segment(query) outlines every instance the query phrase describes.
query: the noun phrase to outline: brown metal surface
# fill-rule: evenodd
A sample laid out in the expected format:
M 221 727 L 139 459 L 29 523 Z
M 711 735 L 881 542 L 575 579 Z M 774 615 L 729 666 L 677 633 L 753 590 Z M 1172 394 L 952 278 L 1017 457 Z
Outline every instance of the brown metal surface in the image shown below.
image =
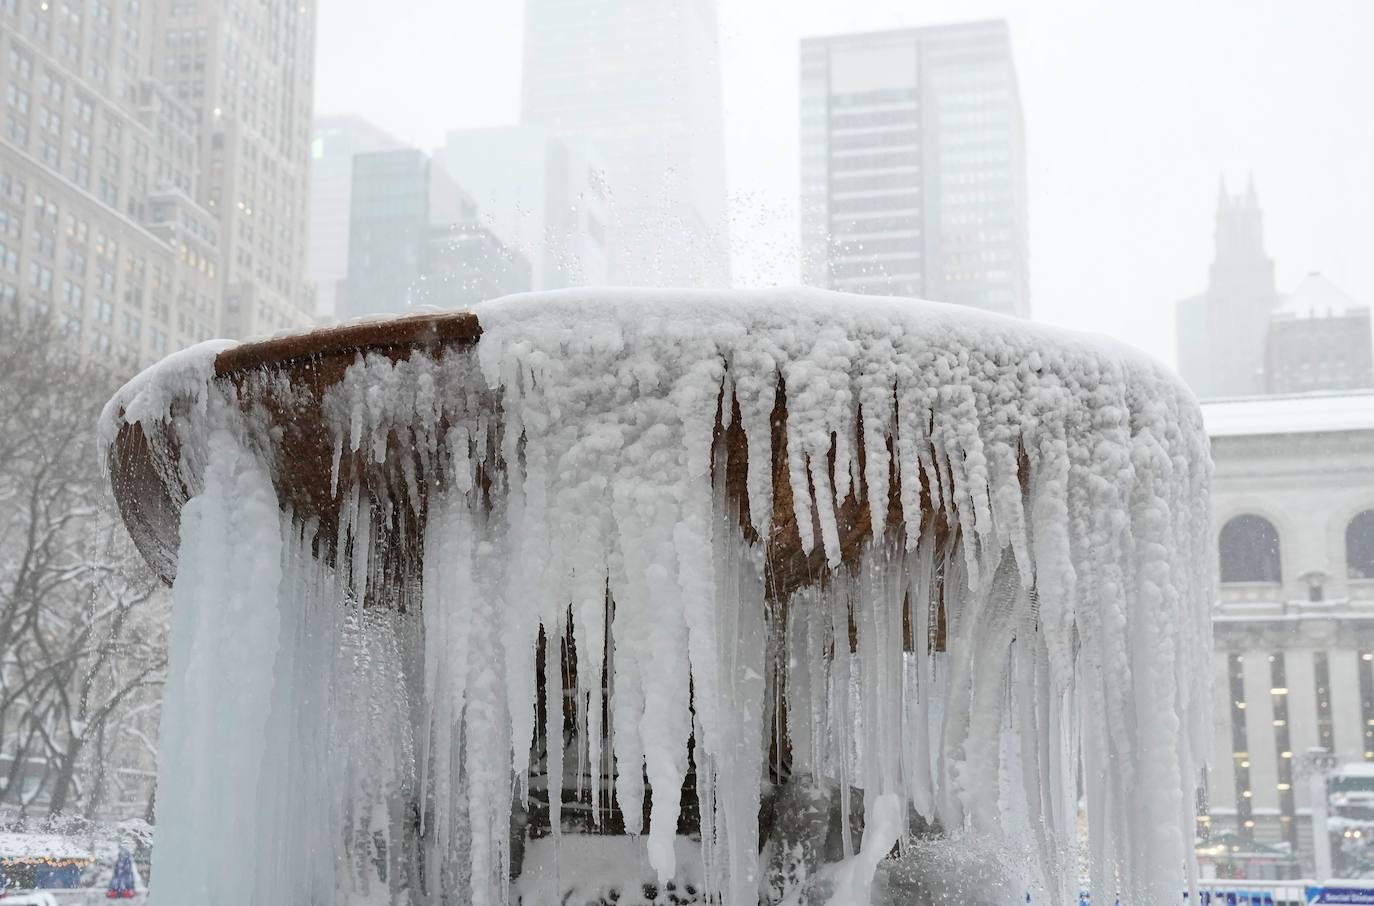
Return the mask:
M 300 515 L 320 518 L 322 533 L 337 523 L 339 503 L 331 489 L 332 441 L 322 421 L 321 403 L 326 389 L 339 382 L 358 354 L 382 354 L 399 361 L 418 351 L 433 355 L 475 343 L 482 333 L 475 315 L 469 312 L 446 312 L 326 328 L 311 332 L 246 343 L 220 353 L 215 360 L 216 379 L 237 385 L 249 404 L 260 404 L 270 415 L 273 426 L 279 430 L 276 477 L 279 500 Z M 184 482 L 168 487 L 153 460 L 152 449 L 139 425 L 123 425 L 108 455 L 113 493 L 123 519 L 143 557 L 169 584 L 175 577 L 181 505 L 188 493 Z M 250 375 L 277 372 L 287 377 L 291 393 L 277 394 L 268 382 L 249 382 Z M 165 425 L 163 442 L 175 451 L 177 439 Z

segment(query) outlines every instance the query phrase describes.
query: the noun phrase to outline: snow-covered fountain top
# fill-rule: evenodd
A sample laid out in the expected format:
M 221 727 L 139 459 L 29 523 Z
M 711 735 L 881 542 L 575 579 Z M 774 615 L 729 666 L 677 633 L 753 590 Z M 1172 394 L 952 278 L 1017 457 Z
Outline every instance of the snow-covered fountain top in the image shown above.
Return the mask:
M 636 835 L 649 786 L 648 860 L 664 879 L 674 874 L 682 781 L 694 764 L 704 883 L 731 904 L 782 899 L 787 885 L 759 870 L 758 806 L 765 763 L 862 789 L 871 819 L 883 793 L 952 833 L 985 833 L 1026 849 L 1054 903 L 1078 884 L 1078 800 L 1085 802 L 1092 890 L 1139 906 L 1175 900 L 1191 853 L 1194 790 L 1207 748 L 1210 557 L 1207 442 L 1193 397 L 1164 367 L 1116 343 L 950 306 L 808 291 L 722 292 L 581 290 L 511 297 L 458 313 L 432 313 L 250 343 L 199 346 L 143 373 L 112 399 L 100 424 L 120 511 L 146 559 L 176 585 L 172 669 L 163 734 L 200 747 L 160 767 L 159 803 L 182 798 L 159 817 L 159 851 L 192 891 L 232 853 L 195 854 L 167 828 L 208 806 L 297 827 L 355 821 L 361 799 L 408 790 L 421 814 L 415 831 L 390 830 L 413 889 L 450 877 L 478 904 L 505 898 L 510 809 L 530 796 L 532 776 L 562 777 L 566 757 L 610 769 L 591 771 L 593 813 L 611 800 Z M 341 639 L 363 622 L 334 623 L 346 612 L 391 614 L 407 698 L 396 706 L 399 753 L 363 795 L 355 771 L 303 799 L 288 750 L 342 737 L 346 707 L 304 719 L 301 684 L 340 692 L 359 659 L 313 653 L 321 679 L 302 679 L 308 641 L 327 625 Z M 252 860 L 257 885 L 295 884 L 303 897 L 367 887 L 356 853 L 340 861 L 335 833 L 276 838 L 274 857 Z M 218 690 L 269 715 L 223 765 L 195 699 Z M 246 621 L 270 652 L 234 669 L 271 677 L 216 688 L 215 633 Z M 566 639 L 578 669 L 571 716 L 542 705 L 536 678 L 560 674 L 559 646 L 543 639 Z M 230 769 L 262 792 L 253 805 L 218 799 L 197 778 Z M 417 880 L 415 864 L 451 865 L 462 869 Z M 560 796 L 547 796 L 551 831 L 558 838 Z M 316 859 L 315 875 L 282 867 Z

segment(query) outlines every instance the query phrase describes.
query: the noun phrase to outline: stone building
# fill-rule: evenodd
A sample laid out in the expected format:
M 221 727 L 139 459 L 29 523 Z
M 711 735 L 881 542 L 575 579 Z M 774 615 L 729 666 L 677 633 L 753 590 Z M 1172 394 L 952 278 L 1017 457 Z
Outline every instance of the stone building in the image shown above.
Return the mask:
M 1308 749 L 1322 746 L 1346 762 L 1374 762 L 1374 393 L 1281 396 L 1224 400 L 1202 405 L 1215 459 L 1212 506 L 1218 544 L 1219 580 L 1215 621 L 1214 723 L 1215 755 L 1203 825 L 1214 835 L 1233 833 L 1241 839 L 1295 850 L 1304 871 L 1312 870 L 1309 788 L 1294 765 Z
M 1374 336 L 1371 332 L 1370 308 L 1359 304 L 1321 274 L 1308 274 L 1283 302 L 1270 320 L 1265 347 L 1265 391 L 1270 394 L 1350 390 L 1374 387 Z
M 308 323 L 312 302 L 303 275 L 315 3 L 188 0 L 8 0 L 0 5 L 0 285 L 0 302 L 57 321 L 77 347 L 127 373 L 182 346 L 218 335 L 240 336 Z

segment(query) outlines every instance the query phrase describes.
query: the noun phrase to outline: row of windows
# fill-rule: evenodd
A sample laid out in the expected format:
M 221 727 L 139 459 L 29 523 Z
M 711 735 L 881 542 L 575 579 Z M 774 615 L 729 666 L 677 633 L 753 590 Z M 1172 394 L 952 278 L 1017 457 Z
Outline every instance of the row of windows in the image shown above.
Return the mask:
M 1276 528 L 1267 518 L 1254 514 L 1241 514 L 1230 519 L 1221 528 L 1218 544 L 1220 578 L 1223 583 L 1240 582 L 1260 582 L 1277 583 L 1282 581 L 1280 538 Z M 1374 510 L 1365 510 L 1355 515 L 1347 525 L 1345 532 L 1345 549 L 1348 579 L 1374 579 Z

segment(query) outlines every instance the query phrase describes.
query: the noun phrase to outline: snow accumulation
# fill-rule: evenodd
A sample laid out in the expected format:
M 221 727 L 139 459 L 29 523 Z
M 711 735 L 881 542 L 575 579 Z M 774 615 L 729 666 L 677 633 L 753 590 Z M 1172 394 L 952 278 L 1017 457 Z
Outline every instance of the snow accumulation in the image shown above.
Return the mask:
M 337 526 L 278 507 L 270 427 L 251 411 L 253 384 L 212 383 L 201 351 L 122 390 L 104 436 L 125 420 L 167 418 L 173 398 L 191 398 L 180 462 L 204 463 L 183 516 L 159 786 L 154 902 L 276 901 L 383 902 L 396 885 L 465 891 L 475 906 L 510 900 L 512 813 L 526 809 L 533 774 L 589 776 L 594 803 L 615 803 L 661 883 L 681 872 L 680 791 L 694 766 L 702 829 L 691 872 L 725 903 L 866 902 L 877 865 L 915 819 L 1025 853 L 1035 902 L 1076 902 L 1081 795 L 1093 900 L 1143 906 L 1173 901 L 1191 863 L 1193 793 L 1208 750 L 1209 556 L 1207 442 L 1196 402 L 1167 369 L 1121 345 L 961 308 L 800 290 L 721 292 L 579 290 L 511 297 L 475 307 L 484 334 L 475 350 L 400 360 L 362 355 L 325 397 L 325 422 L 333 433 Z M 764 885 L 758 824 L 771 733 L 785 725 L 792 775 L 827 779 L 845 796 L 846 860 L 811 874 L 809 890 L 828 877 L 827 896 Z M 773 509 L 772 416 L 780 384 L 786 389 L 785 479 L 803 548 L 823 552 L 829 570 L 782 602 L 765 585 Z M 570 633 L 576 661 L 575 719 L 536 705 L 539 652 L 546 676 L 560 676 L 558 639 Z M 748 444 L 747 533 L 725 488 L 721 431 L 738 414 Z M 850 497 L 870 503 L 872 537 L 854 558 L 841 550 L 837 508 Z M 851 788 L 869 815 L 859 852 L 847 842 Z M 922 512 L 923 495 L 954 530 L 939 539 Z M 549 845 L 559 863 L 561 803 L 552 795 Z M 890 493 L 901 501 L 901 525 L 888 524 Z
M 29 859 L 80 860 L 92 861 L 95 857 L 95 851 L 91 840 L 80 840 L 57 834 L 21 833 L 0 833 L 0 859 L 16 860 L 20 861 Z
M 237 345 L 235 341 L 217 339 L 206 341 L 175 352 L 137 375 L 120 388 L 103 409 L 97 428 L 101 451 L 108 449 L 113 442 L 121 424 L 150 424 L 170 418 L 174 400 L 191 401 L 203 405 L 214 371 L 214 360 L 219 353 Z

